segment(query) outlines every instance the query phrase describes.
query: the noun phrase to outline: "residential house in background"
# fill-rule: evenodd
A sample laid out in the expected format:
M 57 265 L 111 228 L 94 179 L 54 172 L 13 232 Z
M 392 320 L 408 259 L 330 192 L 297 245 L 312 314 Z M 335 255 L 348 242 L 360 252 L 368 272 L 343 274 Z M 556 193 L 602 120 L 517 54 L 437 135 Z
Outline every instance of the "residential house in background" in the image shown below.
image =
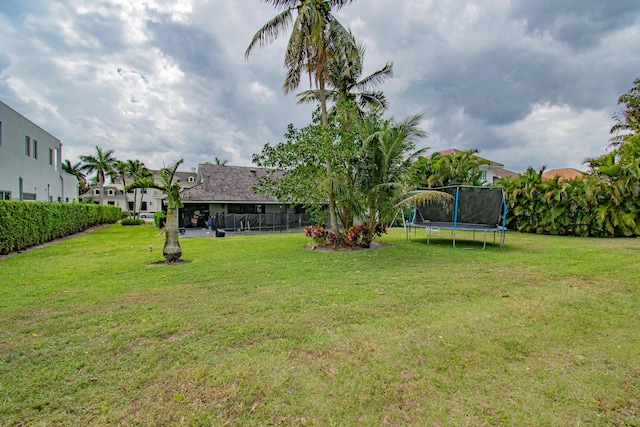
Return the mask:
M 585 177 L 586 173 L 573 168 L 558 168 L 556 169 L 551 169 L 543 172 L 542 177 L 544 179 L 554 179 L 559 176 L 560 180 L 564 180 Z
M 128 191 L 125 200 L 124 185 L 120 177 L 109 184 L 104 186 L 103 204 L 118 206 L 124 211 L 128 212 L 139 211 L 142 218 L 152 218 L 155 211 L 159 211 L 163 209 L 163 200 L 167 197 L 161 191 L 153 188 L 145 189 L 133 189 Z M 184 189 L 192 187 L 196 184 L 196 168 L 192 167 L 189 172 L 185 172 L 177 171 L 174 180 Z M 91 188 L 79 198 L 84 201 L 91 200 L 98 203 L 100 196 L 100 190 L 98 185 Z M 159 182 L 160 178 L 158 170 L 151 170 L 153 180 Z M 133 181 L 126 181 L 127 186 Z M 135 202 L 139 203 L 134 207 Z
M 498 184 L 501 179 L 506 178 L 516 179 L 520 174 L 503 168 L 495 168 L 493 171 L 493 185 Z
M 180 210 L 179 219 L 181 227 L 205 227 L 207 218 L 211 215 L 214 228 L 239 229 L 245 230 L 296 228 L 309 224 L 308 215 L 303 212 L 301 208 L 293 208 L 287 203 L 278 200 L 273 196 L 256 193 L 254 189 L 258 184 L 258 178 L 267 174 L 264 168 L 221 165 L 206 163 L 198 165 L 198 172 L 195 186 L 184 190 L 182 194 L 184 207 Z
M 21 200 L 59 202 L 69 202 L 78 201 L 79 197 L 78 181 L 75 176 L 63 172 L 61 167 L 62 151 L 62 145 L 61 141 L 4 103 L 0 100 L 0 200 Z

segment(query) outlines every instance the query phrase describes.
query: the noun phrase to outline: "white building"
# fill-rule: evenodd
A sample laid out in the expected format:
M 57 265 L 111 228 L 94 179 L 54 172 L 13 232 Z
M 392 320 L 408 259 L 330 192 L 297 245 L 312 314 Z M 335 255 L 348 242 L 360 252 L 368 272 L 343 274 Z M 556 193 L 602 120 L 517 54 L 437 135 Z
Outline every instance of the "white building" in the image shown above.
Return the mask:
M 61 165 L 62 153 L 62 143 L 55 137 L 8 106 L 0 100 L 0 199 L 7 200 L 20 200 L 66 202 L 77 201 L 79 197 L 78 190 L 78 181 L 75 177 L 62 171 Z

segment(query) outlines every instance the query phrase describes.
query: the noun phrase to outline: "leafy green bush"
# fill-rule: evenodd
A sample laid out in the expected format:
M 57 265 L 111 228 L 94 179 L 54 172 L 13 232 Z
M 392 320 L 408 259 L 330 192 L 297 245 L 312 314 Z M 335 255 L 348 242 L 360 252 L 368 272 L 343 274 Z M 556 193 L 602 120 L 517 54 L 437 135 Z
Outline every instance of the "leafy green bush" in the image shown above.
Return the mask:
M 115 223 L 121 219 L 121 208 L 113 206 L 103 206 L 91 204 L 77 203 L 23 202 L 19 201 L 0 201 L 0 250 L 0 254 L 6 254 L 13 251 L 17 251 L 55 239 L 83 231 L 92 226 L 108 223 Z
M 508 206 L 508 227 L 519 231 L 543 234 L 601 237 L 640 236 L 640 153 L 640 136 L 634 135 L 627 138 L 626 142 L 615 150 L 600 157 L 588 160 L 591 172 L 584 177 L 568 180 L 542 178 L 543 169 L 536 171 L 531 168 L 514 180 L 507 179 L 500 182 L 504 185 Z
M 161 211 L 156 211 L 158 212 L 154 212 L 154 222 L 157 228 L 162 228 L 167 216 L 165 212 Z

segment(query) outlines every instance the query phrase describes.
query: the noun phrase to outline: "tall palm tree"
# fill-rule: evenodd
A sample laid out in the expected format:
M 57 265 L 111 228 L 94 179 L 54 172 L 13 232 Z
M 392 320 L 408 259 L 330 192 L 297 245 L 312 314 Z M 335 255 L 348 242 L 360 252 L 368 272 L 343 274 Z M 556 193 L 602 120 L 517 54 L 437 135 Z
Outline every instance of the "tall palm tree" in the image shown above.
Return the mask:
M 388 105 L 384 92 L 374 89 L 393 76 L 393 62 L 387 62 L 384 67 L 368 76 L 362 78 L 364 56 L 366 50 L 363 44 L 357 43 L 353 34 L 349 32 L 351 40 L 347 46 L 339 45 L 335 42 L 332 46 L 332 55 L 328 63 L 329 77 L 326 96 L 327 101 L 334 103 L 334 111 L 339 101 L 355 101 L 359 107 L 360 117 L 365 115 L 365 109 L 377 111 L 386 110 Z M 320 98 L 319 92 L 316 88 L 301 92 L 298 96 L 300 103 L 318 102 Z M 354 46 L 358 49 L 353 51 Z
M 116 178 L 121 178 L 123 185 L 123 190 L 127 185 L 126 179 L 129 175 L 128 164 L 129 161 L 117 161 L 114 167 L 116 174 Z M 125 200 L 125 206 L 130 215 L 134 214 L 133 213 L 129 206 L 128 195 L 128 191 L 123 191 Z
M 179 231 L 177 209 L 183 206 L 180 193 L 181 187 L 174 179 L 177 169 L 185 160 L 181 159 L 159 170 L 160 183 L 156 183 L 152 178 L 147 177 L 138 179 L 126 187 L 125 191 L 136 188 L 152 188 L 160 190 L 166 195 L 167 205 L 167 211 L 165 241 L 163 252 L 166 262 L 170 263 L 178 261 L 182 255 L 182 250 L 179 241 Z
M 83 164 L 81 168 L 84 172 L 95 173 L 94 180 L 98 185 L 100 190 L 99 199 L 100 206 L 103 204 L 104 185 L 107 177 L 114 179 L 116 174 L 115 167 L 117 163 L 117 159 L 113 155 L 114 150 L 108 150 L 104 151 L 101 147 L 96 146 L 96 151 L 94 155 L 83 155 L 79 157 Z
M 73 164 L 66 158 L 61 165 L 62 170 L 67 173 L 76 177 L 78 181 L 79 190 L 80 194 L 84 194 L 88 190 L 87 187 L 86 175 L 82 172 L 82 163 L 80 162 Z
M 302 73 L 305 71 L 318 88 L 323 126 L 328 126 L 327 107 L 325 85 L 329 74 L 328 70 L 329 44 L 333 41 L 337 43 L 337 39 L 346 46 L 350 40 L 349 33 L 335 18 L 331 13 L 331 9 L 339 9 L 354 0 L 263 0 L 282 11 L 265 24 L 254 36 L 244 54 L 247 58 L 256 46 L 263 46 L 274 41 L 283 32 L 293 27 L 285 54 L 284 66 L 288 69 L 283 88 L 285 93 L 294 90 L 299 86 Z M 338 233 L 338 223 L 336 213 L 336 205 L 333 193 L 329 191 L 328 197 L 331 225 L 334 232 Z M 332 175 L 331 158 L 327 157 L 324 161 L 328 176 Z M 331 143 L 325 139 L 324 144 Z

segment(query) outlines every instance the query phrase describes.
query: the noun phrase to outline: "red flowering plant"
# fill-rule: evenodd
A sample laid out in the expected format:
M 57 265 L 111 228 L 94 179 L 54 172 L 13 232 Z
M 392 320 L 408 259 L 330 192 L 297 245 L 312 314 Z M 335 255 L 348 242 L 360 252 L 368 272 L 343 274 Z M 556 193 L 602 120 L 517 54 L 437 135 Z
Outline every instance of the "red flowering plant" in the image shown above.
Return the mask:
M 337 235 L 332 231 L 327 231 L 323 225 L 316 225 L 305 227 L 305 236 L 310 237 L 312 241 L 311 244 L 312 247 L 320 246 L 328 244 L 335 245 L 338 239 Z

